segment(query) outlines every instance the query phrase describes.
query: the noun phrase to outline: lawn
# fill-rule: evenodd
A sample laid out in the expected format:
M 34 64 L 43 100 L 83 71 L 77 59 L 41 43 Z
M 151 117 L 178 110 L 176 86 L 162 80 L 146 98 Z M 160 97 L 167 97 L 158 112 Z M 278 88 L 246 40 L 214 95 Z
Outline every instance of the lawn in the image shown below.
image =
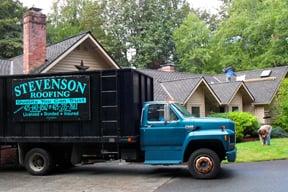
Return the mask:
M 271 139 L 271 145 L 269 146 L 266 145 L 264 146 L 258 141 L 247 142 L 239 143 L 235 146 L 237 146 L 237 162 L 249 162 L 264 161 L 271 160 L 288 159 L 288 138 L 283 138 L 281 139 Z

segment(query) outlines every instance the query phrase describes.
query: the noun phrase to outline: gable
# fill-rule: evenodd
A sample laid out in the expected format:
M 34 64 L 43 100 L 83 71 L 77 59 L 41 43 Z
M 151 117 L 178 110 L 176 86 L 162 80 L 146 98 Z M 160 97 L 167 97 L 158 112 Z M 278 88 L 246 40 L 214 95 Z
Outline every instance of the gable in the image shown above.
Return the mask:
M 59 61 L 53 66 L 48 70 L 46 72 L 50 73 L 61 72 L 68 72 L 77 71 L 75 65 L 80 65 L 81 61 L 83 61 L 84 66 L 90 67 L 87 69 L 90 70 L 94 70 L 111 69 L 115 69 L 115 66 L 112 65 L 99 50 L 99 49 L 95 48 L 92 43 L 89 39 L 86 39 L 85 41 L 78 46 L 66 56 Z

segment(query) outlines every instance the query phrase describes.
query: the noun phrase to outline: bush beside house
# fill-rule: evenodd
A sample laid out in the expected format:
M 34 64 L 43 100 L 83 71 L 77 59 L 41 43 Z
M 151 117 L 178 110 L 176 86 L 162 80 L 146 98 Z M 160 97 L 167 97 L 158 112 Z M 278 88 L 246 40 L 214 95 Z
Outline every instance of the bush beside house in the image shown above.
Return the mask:
M 211 117 L 215 117 L 226 118 L 230 119 L 235 122 L 236 126 L 236 139 L 238 142 L 242 140 L 246 135 L 255 136 L 260 125 L 256 117 L 251 114 L 247 112 L 230 112 L 226 113 L 216 113 L 209 116 Z

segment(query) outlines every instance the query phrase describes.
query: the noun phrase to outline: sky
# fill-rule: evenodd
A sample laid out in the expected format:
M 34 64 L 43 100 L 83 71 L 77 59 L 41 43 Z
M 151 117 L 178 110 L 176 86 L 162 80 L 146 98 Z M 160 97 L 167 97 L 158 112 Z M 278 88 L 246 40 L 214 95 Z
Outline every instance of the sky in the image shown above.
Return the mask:
M 216 10 L 219 6 L 221 3 L 218 1 L 220 0 L 187 0 L 190 4 L 190 5 L 194 7 L 194 8 L 205 9 L 212 12 L 212 13 L 217 11 Z M 20 2 L 22 2 L 24 6 L 31 7 L 33 6 L 39 8 L 43 9 L 43 13 L 48 14 L 50 11 L 54 0 L 20 0 Z

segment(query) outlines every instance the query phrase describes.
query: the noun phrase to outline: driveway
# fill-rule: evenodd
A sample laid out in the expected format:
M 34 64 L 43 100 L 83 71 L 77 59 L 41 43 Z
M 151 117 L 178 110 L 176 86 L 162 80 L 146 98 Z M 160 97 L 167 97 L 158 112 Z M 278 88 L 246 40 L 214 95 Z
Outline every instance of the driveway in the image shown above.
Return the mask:
M 231 164 L 223 165 L 223 171 L 219 178 L 214 180 L 198 180 L 191 178 L 185 166 L 170 167 L 160 166 L 147 166 L 140 164 L 129 164 L 121 162 L 105 163 L 101 163 L 93 165 L 76 167 L 67 171 L 58 172 L 48 176 L 41 177 L 29 175 L 24 169 L 4 169 L 0 170 L 0 191 L 11 192 L 46 192 L 50 191 L 73 192 L 90 192 L 94 191 L 101 192 L 132 192 L 136 191 L 159 192 L 163 192 L 176 191 L 183 192 L 187 191 L 192 192 L 211 191 L 216 192 L 220 191 L 237 192 L 261 191 L 262 192 L 287 192 L 288 186 L 288 172 L 287 174 L 288 161 L 273 161 L 269 162 L 240 164 Z

